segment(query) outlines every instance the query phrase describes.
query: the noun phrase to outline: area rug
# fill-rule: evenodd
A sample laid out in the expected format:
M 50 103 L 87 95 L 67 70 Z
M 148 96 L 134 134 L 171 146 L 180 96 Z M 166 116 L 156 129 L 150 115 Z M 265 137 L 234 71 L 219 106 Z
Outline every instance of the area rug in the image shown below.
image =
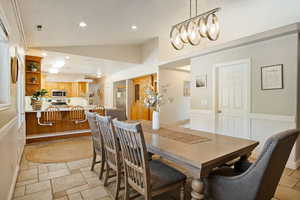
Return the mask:
M 27 160 L 31 162 L 40 163 L 49 163 L 68 162 L 82 159 L 91 157 L 92 155 L 92 143 L 91 139 L 87 138 L 89 139 L 84 138 L 86 139 L 78 139 L 62 141 L 57 141 L 42 145 L 38 145 L 33 147 L 28 151 L 27 151 L 25 155 Z

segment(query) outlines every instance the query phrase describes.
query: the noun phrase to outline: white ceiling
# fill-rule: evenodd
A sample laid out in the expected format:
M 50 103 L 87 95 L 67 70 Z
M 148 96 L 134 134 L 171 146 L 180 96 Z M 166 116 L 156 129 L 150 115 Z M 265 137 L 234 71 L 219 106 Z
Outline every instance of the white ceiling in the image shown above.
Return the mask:
M 161 35 L 168 36 L 171 25 L 175 24 L 185 19 L 189 16 L 189 0 L 88 0 L 27 0 L 23 0 L 21 5 L 22 15 L 28 46 L 33 47 L 58 46 L 91 45 L 112 44 L 136 44 L 141 43 L 150 38 Z M 81 20 L 89 24 L 85 29 L 79 28 L 78 24 Z M 36 30 L 36 25 L 43 24 L 43 31 L 40 32 Z M 139 28 L 134 31 L 130 28 L 134 24 Z
M 78 74 L 90 76 L 96 76 L 99 72 L 103 75 L 107 75 L 127 68 L 136 66 L 137 65 L 126 63 L 107 60 L 88 57 L 74 55 L 58 53 L 54 52 L 47 52 L 47 56 L 43 58 L 42 63 L 42 72 L 49 72 L 49 69 L 52 68 L 55 63 L 59 61 L 64 61 L 65 65 L 59 69 L 59 74 Z M 46 53 L 43 51 L 31 51 L 28 55 L 42 56 L 42 53 Z M 66 58 L 68 55 L 69 59 Z

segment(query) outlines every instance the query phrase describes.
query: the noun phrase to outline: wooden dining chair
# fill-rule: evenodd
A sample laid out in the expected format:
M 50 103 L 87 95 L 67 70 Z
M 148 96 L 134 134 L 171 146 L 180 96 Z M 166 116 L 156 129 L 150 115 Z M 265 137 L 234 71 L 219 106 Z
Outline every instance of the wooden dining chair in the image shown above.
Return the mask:
M 105 109 L 105 115 L 107 116 L 111 116 L 112 119 L 116 119 L 115 118 L 120 121 L 125 121 L 127 120 L 126 111 L 121 109 L 111 108 L 109 109 Z
M 151 200 L 153 197 L 163 193 L 173 191 L 176 189 L 181 188 L 181 199 L 185 199 L 185 190 L 186 176 L 177 170 L 166 165 L 158 160 L 148 161 L 148 155 L 143 132 L 142 127 L 140 123 L 136 123 L 132 124 L 115 120 L 113 120 L 113 124 L 117 135 L 119 139 L 121 148 L 125 172 L 125 200 L 128 200 L 130 197 L 129 190 L 129 186 L 139 193 L 139 194 L 143 195 L 146 200 Z
M 38 125 L 45 126 L 52 126 L 58 121 L 62 119 L 60 110 L 59 109 L 57 106 L 49 106 L 45 111 L 41 112 L 37 112 L 37 117 Z
M 100 172 L 99 175 L 99 179 L 102 179 L 104 170 L 105 161 L 105 157 L 103 141 L 101 133 L 96 120 L 96 115 L 98 114 L 91 112 L 87 112 L 86 114 L 90 129 L 91 129 L 93 146 L 93 156 L 91 170 L 92 171 L 94 170 L 94 166 L 97 164 L 101 164 Z M 100 158 L 100 160 L 96 162 L 97 154 Z
M 69 119 L 75 123 L 75 124 L 79 124 L 84 122 L 88 119 L 86 119 L 85 110 L 83 106 L 80 106 L 79 105 L 71 107 L 71 109 L 69 115 Z
M 114 175 L 110 176 L 110 172 L 113 171 L 116 173 L 116 185 L 114 195 L 114 199 L 117 200 L 119 195 L 121 183 L 122 169 L 122 163 L 119 143 L 113 128 L 112 125 L 111 117 L 109 116 L 104 116 L 96 115 L 96 119 L 102 135 L 105 152 L 105 159 L 106 173 L 104 182 L 104 186 L 108 186 L 108 179 L 112 177 L 114 177 Z

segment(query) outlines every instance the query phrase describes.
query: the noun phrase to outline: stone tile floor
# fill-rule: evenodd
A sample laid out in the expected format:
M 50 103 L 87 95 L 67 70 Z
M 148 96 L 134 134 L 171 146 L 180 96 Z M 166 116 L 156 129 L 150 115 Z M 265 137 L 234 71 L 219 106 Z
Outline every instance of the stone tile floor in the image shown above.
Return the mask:
M 111 200 L 111 189 L 112 183 L 109 187 L 109 189 L 104 187 L 102 182 L 98 179 L 99 165 L 95 167 L 95 172 L 90 171 L 91 160 L 90 158 L 81 160 L 63 163 L 43 164 L 33 163 L 26 160 L 25 156 L 23 156 L 20 167 L 20 170 L 15 189 L 14 196 L 14 200 L 91 200 Z M 276 192 L 274 199 L 279 200 L 300 200 L 300 170 L 295 170 L 285 169 L 279 185 Z M 155 198 L 158 199 L 164 200 L 171 199 L 178 199 L 168 195 Z M 31 148 L 35 148 L 36 145 L 26 145 L 24 153 L 26 155 L 26 151 Z

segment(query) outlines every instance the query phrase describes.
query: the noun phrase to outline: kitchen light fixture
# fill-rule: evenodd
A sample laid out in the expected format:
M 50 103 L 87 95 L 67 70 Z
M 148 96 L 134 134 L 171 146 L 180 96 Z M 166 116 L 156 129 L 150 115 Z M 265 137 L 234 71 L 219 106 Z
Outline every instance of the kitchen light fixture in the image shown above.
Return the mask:
M 131 28 L 132 30 L 136 30 L 137 28 L 137 26 L 136 25 L 132 25 Z
M 42 54 L 43 57 L 46 57 L 47 55 L 46 51 L 45 53 L 44 51 Z
M 184 48 L 185 44 L 189 43 L 194 46 L 199 45 L 202 38 L 207 38 L 211 41 L 216 41 L 219 37 L 220 31 L 218 18 L 216 14 L 221 8 L 217 8 L 198 15 L 197 9 L 198 7 L 198 0 L 195 0 L 195 11 L 196 15 L 192 18 L 192 4 L 190 0 L 190 18 L 184 21 L 172 26 L 170 33 L 170 41 L 172 45 L 176 50 L 180 50 Z
M 83 21 L 79 23 L 79 26 L 82 28 L 84 28 L 88 25 Z
M 54 74 L 56 74 L 60 71 L 56 68 L 50 68 L 49 71 L 49 73 Z
M 54 68 L 60 68 L 64 66 L 65 65 L 65 61 L 61 60 L 62 61 L 56 61 L 53 65 Z
M 71 58 L 68 56 L 64 57 L 68 60 Z

